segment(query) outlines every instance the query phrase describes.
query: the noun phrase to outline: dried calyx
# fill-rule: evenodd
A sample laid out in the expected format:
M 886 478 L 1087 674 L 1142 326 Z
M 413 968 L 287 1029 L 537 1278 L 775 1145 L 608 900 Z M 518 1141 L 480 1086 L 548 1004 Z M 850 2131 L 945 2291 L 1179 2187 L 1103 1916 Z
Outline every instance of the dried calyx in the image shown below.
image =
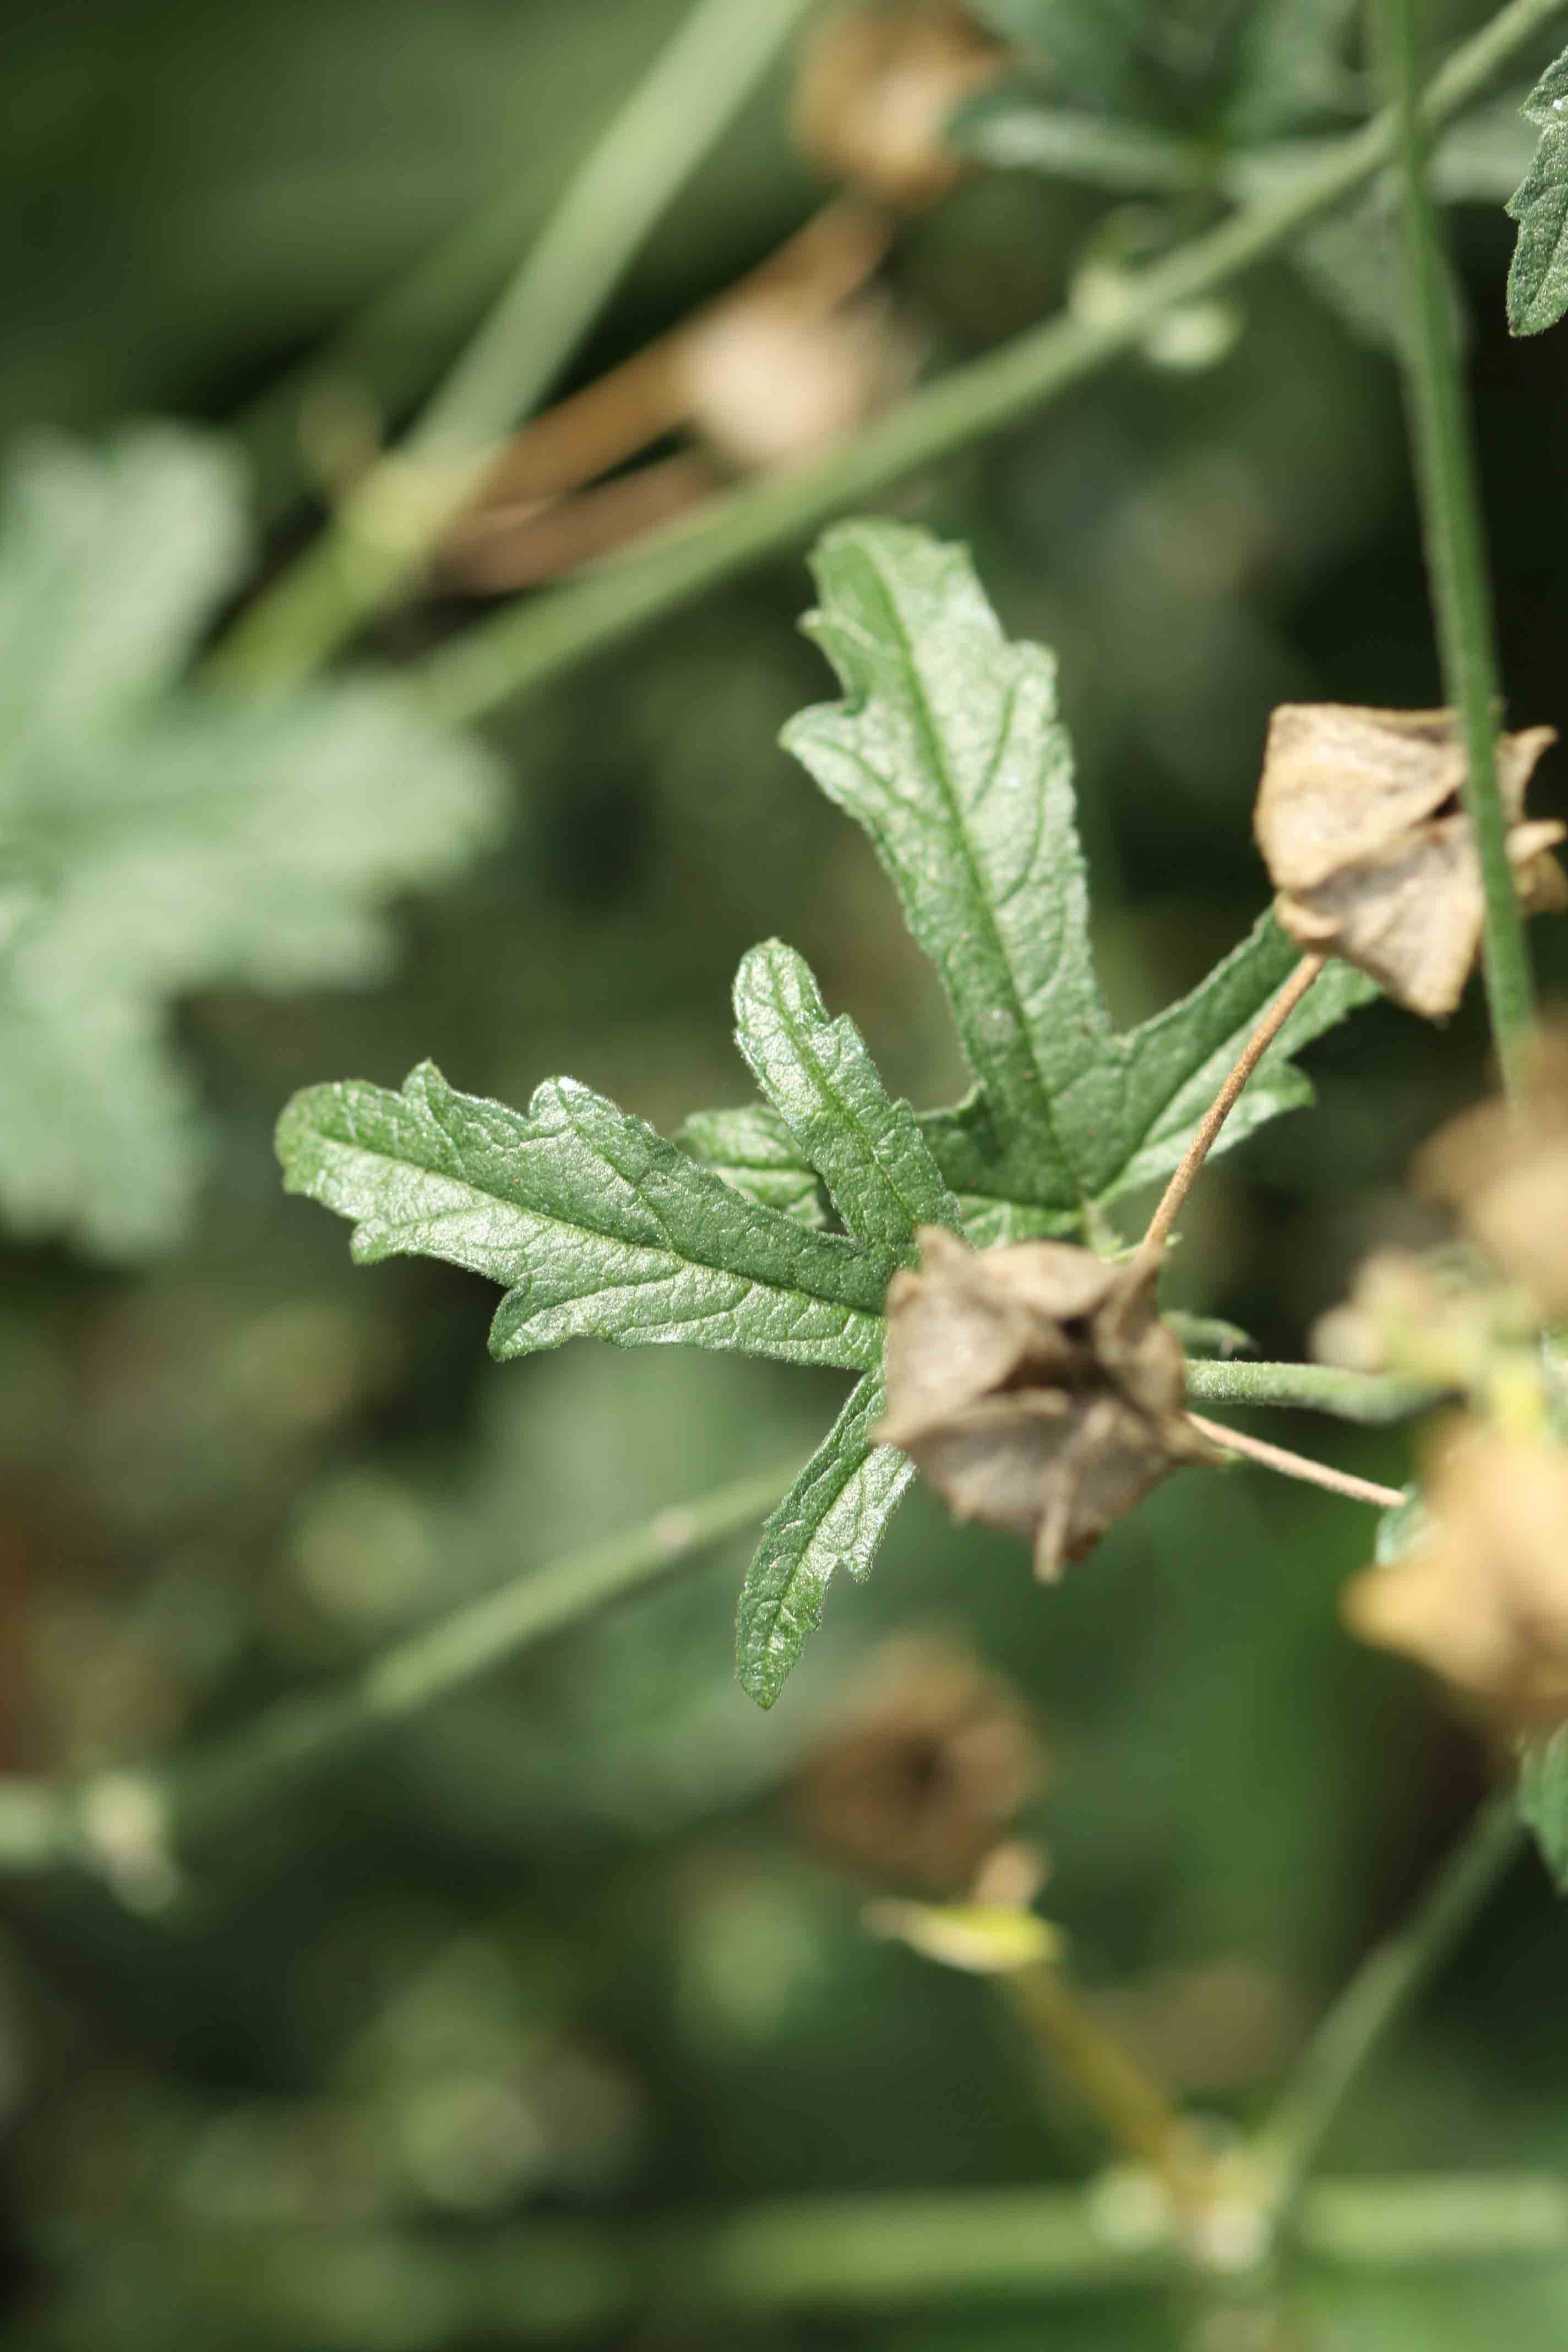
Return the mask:
M 1183 1350 L 1156 1311 L 1154 1267 L 1112 1265 L 1069 1244 L 1036 1241 L 978 1254 L 941 1228 L 921 1229 L 921 1265 L 896 1276 L 887 1295 L 887 1411 L 877 1435 L 906 1451 L 956 1517 L 1009 1530 L 1031 1541 L 1037 1575 L 1055 1579 L 1065 1560 L 1079 1559 L 1179 1463 L 1224 1460 L 1186 1422 Z
M 1278 894 L 1275 908 L 1283 929 L 1306 950 L 1330 951 L 1363 971 L 1399 1003 L 1427 1018 L 1447 1014 L 1457 1005 L 1479 946 L 1484 908 L 1480 866 L 1470 822 L 1459 801 L 1468 763 L 1458 715 L 1450 710 L 1406 711 L 1331 705 L 1285 705 L 1271 717 L 1255 819 L 1257 837 Z M 1568 906 L 1568 881 L 1549 851 L 1564 837 L 1561 824 L 1524 820 L 1523 804 L 1529 777 L 1555 730 L 1542 727 L 1500 737 L 1496 756 L 1498 782 L 1508 824 L 1508 852 L 1520 900 L 1528 911 Z
M 1500 1362 L 1533 1347 L 1539 1320 L 1530 1298 L 1513 1286 L 1497 1282 L 1489 1267 L 1468 1252 L 1449 1246 L 1423 1252 L 1394 1247 L 1375 1251 L 1358 1267 L 1348 1299 L 1320 1317 L 1311 1334 L 1312 1353 L 1322 1361 L 1363 1373 L 1390 1373 L 1441 1389 L 1486 1393 L 1493 1384 Z
M 1491 1723 L 1515 1733 L 1547 1731 L 1568 1719 L 1568 1558 L 1563 1539 L 1568 1522 L 1568 1451 L 1547 1441 L 1502 1435 L 1477 1422 L 1465 1422 L 1440 1449 L 1426 1490 L 1430 1523 L 1407 1551 L 1369 1569 L 1346 1590 L 1342 1610 L 1352 1630 L 1369 1642 L 1409 1654 L 1438 1674 Z
M 828 16 L 803 44 L 796 81 L 793 122 L 799 147 L 822 171 L 899 206 L 921 207 L 942 194 L 959 178 L 964 161 L 945 137 L 946 123 L 962 101 L 997 79 L 1005 64 L 1005 51 L 959 10 L 939 0 L 913 8 L 905 4 L 840 9 Z
M 901 1635 L 884 1644 L 870 1660 L 839 1721 L 802 1764 L 790 1794 L 794 1825 L 804 1845 L 879 1888 L 939 1902 L 977 1893 L 987 1867 L 1013 1851 L 1005 1843 L 1018 1816 L 1041 1793 L 1047 1772 L 1047 1754 L 1037 1726 L 1008 1683 L 979 1662 L 960 1640 L 944 1633 Z
M 1541 1034 L 1526 1062 L 1527 1082 L 1517 1105 L 1494 1100 L 1479 1105 L 1441 1129 L 1418 1154 L 1414 1171 L 1417 1188 L 1456 1212 L 1468 1236 L 1530 1294 L 1544 1321 L 1568 1317 L 1568 1032 L 1560 1027 Z

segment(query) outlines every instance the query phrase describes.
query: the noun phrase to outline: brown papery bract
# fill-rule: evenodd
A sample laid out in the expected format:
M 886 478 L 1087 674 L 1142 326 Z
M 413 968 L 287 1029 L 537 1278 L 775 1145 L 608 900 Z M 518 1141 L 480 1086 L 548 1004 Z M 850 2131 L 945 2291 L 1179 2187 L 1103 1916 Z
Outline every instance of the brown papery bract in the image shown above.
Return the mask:
M 1156 1311 L 1156 1267 L 1116 1266 L 1073 1244 L 1037 1241 L 978 1253 L 940 1228 L 921 1229 L 921 1266 L 895 1276 L 887 1299 L 887 1411 L 877 1435 L 906 1451 L 954 1515 L 1022 1535 L 1033 1544 L 1037 1573 L 1053 1580 L 1066 1560 L 1080 1558 L 1179 1463 L 1223 1459 L 1185 1421 L 1184 1366 L 1180 1345 Z
M 1440 1444 L 1426 1490 L 1432 1524 L 1399 1559 L 1370 1568 L 1346 1589 L 1342 1604 L 1346 1622 L 1363 1639 L 1415 1658 L 1439 1675 L 1490 1721 L 1509 1732 L 1548 1731 L 1568 1717 L 1568 1451 L 1548 1441 L 1511 1438 L 1468 1420 Z
M 1276 911 L 1283 929 L 1305 950 L 1331 952 L 1366 972 L 1398 1003 L 1426 1017 L 1440 1017 L 1455 1008 L 1479 950 L 1485 908 L 1480 866 L 1470 822 L 1460 802 L 1468 764 L 1458 714 L 1451 710 L 1408 711 L 1332 705 L 1284 705 L 1271 716 L 1255 818 L 1258 841 L 1277 891 Z M 1563 825 L 1522 817 L 1527 781 L 1555 730 L 1542 726 L 1499 738 L 1497 779 L 1508 824 L 1508 852 L 1520 900 L 1528 911 L 1568 906 L 1568 882 L 1550 851 L 1565 835 Z
M 1477 1105 L 1437 1132 L 1418 1154 L 1413 1171 L 1417 1188 L 1456 1211 L 1470 1237 L 1500 1268 L 1529 1290 L 1545 1321 L 1568 1317 L 1568 1029 L 1559 1025 L 1539 1035 L 1525 1060 L 1526 1084 L 1516 1106 L 1495 1100 Z
M 1047 1752 L 1037 1727 L 1009 1683 L 979 1662 L 960 1638 L 941 1633 L 897 1636 L 873 1654 L 838 1722 L 805 1759 L 789 1791 L 793 1822 L 802 1843 L 827 1861 L 883 1889 L 940 1901 L 972 1895 L 984 1865 L 995 1862 L 1020 1812 L 1040 1794 L 1047 1775 Z
M 956 8 L 941 4 L 913 9 L 907 5 L 837 10 L 802 43 L 794 102 L 794 131 L 803 152 L 825 173 L 898 205 L 919 208 L 945 193 L 963 170 L 963 159 L 945 140 L 946 122 L 962 101 L 999 77 L 1005 53 Z

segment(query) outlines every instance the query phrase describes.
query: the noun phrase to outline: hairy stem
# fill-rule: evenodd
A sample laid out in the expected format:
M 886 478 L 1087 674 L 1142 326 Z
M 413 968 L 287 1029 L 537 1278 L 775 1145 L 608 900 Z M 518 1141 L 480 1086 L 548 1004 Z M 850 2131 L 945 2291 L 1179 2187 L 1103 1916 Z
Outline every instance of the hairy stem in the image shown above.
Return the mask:
M 804 13 L 808 0 L 697 0 L 674 38 L 595 144 L 539 237 L 398 451 L 372 468 L 321 538 L 240 618 L 211 659 L 213 676 L 271 687 L 297 683 L 326 660 L 403 588 L 486 476 L 498 437 L 537 403 L 620 278 L 650 226 L 745 99 Z
M 1215 1098 L 1153 1213 L 1133 1264 L 1157 1267 L 1163 1259 L 1166 1242 L 1187 1193 L 1231 1111 L 1258 1064 L 1290 1015 L 1327 965 L 1327 954 L 1315 952 L 1304 955 L 1266 1011 Z
M 1288 2216 L 1334 2123 L 1372 2058 L 1429 1985 L 1527 1839 L 1510 1790 L 1487 1801 L 1420 1898 L 1408 1922 L 1370 1954 L 1329 2011 L 1312 2037 L 1255 2146 L 1276 2216 Z
M 1186 1417 L 1190 1424 L 1212 1442 L 1241 1456 L 1298 1480 L 1348 1497 L 1384 1508 L 1402 1506 L 1407 1498 L 1404 1492 L 1362 1478 L 1190 1412 Z
M 453 720 L 472 719 L 590 656 L 759 560 L 795 544 L 832 515 L 881 492 L 902 477 L 1034 414 L 1134 346 L 1162 312 L 1213 290 L 1284 244 L 1360 187 L 1387 163 L 1394 145 L 1394 119 L 1388 111 L 1303 168 L 1289 184 L 1273 190 L 1141 275 L 1125 313 L 1094 320 L 1058 317 L 923 388 L 851 441 L 812 464 L 740 487 L 649 546 L 561 589 L 505 609 L 415 668 L 411 675 L 432 708 Z M 1441 124 L 1459 110 L 1562 9 L 1563 0 L 1514 0 L 1448 59 L 1425 94 L 1425 121 Z
M 1441 1401 L 1443 1391 L 1397 1375 L 1364 1373 L 1316 1364 L 1187 1359 L 1185 1371 L 1187 1396 L 1200 1403 L 1233 1403 L 1321 1412 L 1357 1423 L 1382 1425 L 1405 1420 Z
M 1419 26 L 1415 0 L 1373 0 L 1371 21 L 1395 119 L 1405 312 L 1401 342 L 1426 562 L 1447 699 L 1458 709 L 1468 757 L 1464 800 L 1478 849 L 1484 896 L 1482 962 L 1490 1018 L 1507 1093 L 1517 1097 L 1521 1079 L 1520 1058 L 1533 1019 L 1533 990 L 1528 944 L 1507 850 L 1507 822 L 1497 782 L 1496 751 L 1500 691 L 1481 505 L 1452 312 L 1452 294 L 1440 229 L 1424 170 L 1428 131 L 1419 100 Z

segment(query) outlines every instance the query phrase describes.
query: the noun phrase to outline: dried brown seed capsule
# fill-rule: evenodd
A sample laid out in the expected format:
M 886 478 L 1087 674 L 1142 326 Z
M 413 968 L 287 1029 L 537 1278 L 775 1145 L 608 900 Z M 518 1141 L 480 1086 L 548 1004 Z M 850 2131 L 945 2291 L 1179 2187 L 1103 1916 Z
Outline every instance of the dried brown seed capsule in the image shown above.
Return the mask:
M 1466 1423 L 1442 1450 L 1428 1486 L 1431 1526 L 1401 1558 L 1371 1568 L 1348 1587 L 1342 1604 L 1348 1626 L 1364 1640 L 1415 1657 L 1471 1700 L 1489 1719 L 1511 1731 L 1549 1730 L 1568 1718 L 1568 1451 L 1551 1443 L 1500 1435 L 1479 1423 Z
M 945 124 L 963 100 L 999 77 L 1004 58 L 1000 47 L 953 7 L 936 5 L 916 9 L 905 5 L 839 11 L 828 17 L 803 42 L 795 92 L 794 130 L 799 147 L 820 170 L 900 205 L 921 206 L 942 194 L 961 174 L 964 160 L 945 142 Z
M 1331 951 L 1363 970 L 1400 1003 L 1427 1017 L 1443 1016 L 1456 1006 L 1479 945 L 1484 908 L 1479 855 L 1459 796 L 1468 764 L 1457 712 L 1406 711 L 1331 705 L 1285 705 L 1272 713 L 1255 817 L 1257 837 L 1277 892 L 1276 912 L 1284 929 L 1306 950 Z M 1509 827 L 1508 851 L 1521 900 L 1528 911 L 1568 905 L 1568 882 L 1549 850 L 1565 835 L 1562 824 L 1522 819 L 1529 775 L 1556 732 L 1542 726 L 1499 739 L 1497 777 Z
M 785 292 L 759 295 L 716 310 L 689 331 L 679 359 L 686 406 L 698 435 L 722 460 L 738 469 L 773 468 L 801 462 L 868 421 L 906 390 L 918 370 L 919 353 L 915 341 L 882 297 L 868 293 L 828 313 Z
M 897 1637 L 875 1653 L 840 1722 L 806 1759 L 791 1790 L 792 1820 L 803 1843 L 830 1862 L 882 1888 L 940 1901 L 965 1897 L 1021 1811 L 1040 1794 L 1047 1774 L 1047 1754 L 1037 1727 L 1011 1686 L 952 1637 L 928 1633 Z
M 1457 1211 L 1468 1233 L 1494 1263 L 1525 1287 L 1547 1321 L 1568 1316 L 1568 1033 L 1559 1029 L 1538 1039 L 1529 1063 L 1529 1083 L 1516 1110 L 1500 1099 L 1478 1105 L 1438 1131 L 1417 1155 L 1414 1171 L 1416 1187 Z
M 1186 1423 L 1183 1350 L 1156 1311 L 1156 1269 L 1115 1266 L 1072 1244 L 1036 1242 L 978 1253 L 940 1228 L 921 1228 L 921 1268 L 897 1274 L 887 1293 L 887 1411 L 877 1434 L 905 1450 L 956 1517 L 1011 1530 L 1032 1541 L 1037 1575 L 1053 1580 L 1066 1559 L 1080 1558 L 1178 1463 L 1223 1459 Z

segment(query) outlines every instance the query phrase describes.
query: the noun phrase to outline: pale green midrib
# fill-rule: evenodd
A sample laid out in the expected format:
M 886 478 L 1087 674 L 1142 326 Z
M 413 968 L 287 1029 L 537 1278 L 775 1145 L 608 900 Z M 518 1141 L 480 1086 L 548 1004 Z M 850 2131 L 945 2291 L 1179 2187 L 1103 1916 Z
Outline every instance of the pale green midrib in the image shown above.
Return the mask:
M 943 799 L 949 807 L 975 903 L 980 908 L 1001 970 L 1005 976 L 1007 994 L 1034 1079 L 1047 1136 L 1076 1196 L 1080 1220 L 1089 1205 L 1072 1155 L 1067 1150 L 1057 1126 L 1052 1097 L 1040 1064 L 1037 1046 L 989 892 L 982 887 L 982 871 L 926 696 L 921 674 L 900 612 L 878 564 L 869 567 L 891 623 L 910 680 L 911 700 Z M 991 772 L 1006 740 L 1016 705 L 1018 683 L 1016 672 L 1007 680 L 1005 704 Z M 1005 656 L 1015 652 L 997 625 L 994 643 Z M 1009 1139 L 1004 1149 L 1009 1157 L 1017 1149 L 1017 1139 Z M 1050 1205 L 1029 1202 L 1028 1206 Z
M 356 1141 L 338 1147 L 399 1171 L 410 1171 L 470 1187 L 477 1202 L 497 1206 L 568 1234 L 585 1234 L 623 1248 L 648 1247 L 584 1222 L 574 1223 L 557 1213 L 506 1197 L 478 1183 L 465 1172 L 455 1178 L 440 1169 L 426 1168 L 416 1161 L 397 1159 L 369 1145 Z M 880 1318 L 875 1309 L 769 1276 L 743 1273 L 733 1266 L 694 1255 L 669 1242 L 666 1226 L 656 1218 L 660 1233 L 667 1234 L 663 1248 L 676 1262 L 677 1270 L 692 1267 L 718 1274 L 784 1298 L 803 1299 L 872 1324 Z M 321 1203 L 352 1218 L 356 1230 L 394 1237 L 408 1226 L 393 1224 L 379 1211 L 370 1215 L 337 1209 L 334 1202 L 324 1201 Z M 753 1201 L 750 1205 L 763 1214 L 779 1216 L 793 1235 L 804 1234 L 809 1230 Z M 482 1278 L 498 1281 L 507 1296 L 522 1287 L 521 1281 L 487 1275 Z M 846 1239 L 846 1253 L 862 1250 L 865 1245 Z M 693 1160 L 688 1163 L 698 1175 L 711 1172 Z M 643 1283 L 622 1282 L 615 1287 L 628 1290 L 644 1286 Z M 417 1222 L 429 1225 L 445 1222 L 444 1218 L 428 1216 Z M 842 1237 L 822 1234 L 814 1237 L 831 1244 Z M 447 1213 L 453 1219 L 466 1213 L 456 1209 Z M 428 1250 L 418 1250 L 407 1254 L 436 1255 Z M 309 1196 L 321 1199 L 307 1182 Z

